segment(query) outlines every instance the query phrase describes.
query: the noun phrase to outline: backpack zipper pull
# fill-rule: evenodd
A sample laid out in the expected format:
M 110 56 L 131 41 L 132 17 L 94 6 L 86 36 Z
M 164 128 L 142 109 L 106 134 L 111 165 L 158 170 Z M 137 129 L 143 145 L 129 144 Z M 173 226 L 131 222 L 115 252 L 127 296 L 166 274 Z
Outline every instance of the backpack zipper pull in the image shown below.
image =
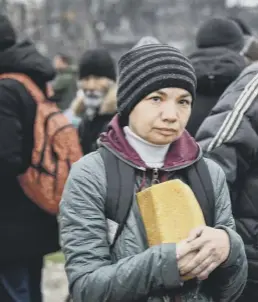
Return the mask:
M 153 169 L 152 178 L 152 185 L 159 184 L 160 183 L 159 178 L 159 170 L 156 168 Z

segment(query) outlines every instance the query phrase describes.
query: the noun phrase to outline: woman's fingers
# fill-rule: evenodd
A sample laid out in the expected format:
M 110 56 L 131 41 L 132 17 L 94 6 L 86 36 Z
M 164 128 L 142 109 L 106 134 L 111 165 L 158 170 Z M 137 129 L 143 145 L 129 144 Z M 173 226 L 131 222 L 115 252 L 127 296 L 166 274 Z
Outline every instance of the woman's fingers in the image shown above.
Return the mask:
M 201 235 L 202 236 L 198 237 L 192 241 L 191 242 L 185 241 L 183 241 L 178 244 L 177 245 L 177 260 L 179 260 L 181 259 L 189 253 L 192 252 L 201 250 L 204 245 L 206 241 L 206 238 Z
M 182 275 L 184 275 L 193 274 L 191 273 L 197 270 L 198 274 L 199 273 L 205 268 L 211 264 L 213 260 L 213 256 L 211 255 L 209 250 L 205 248 L 204 248 L 198 252 L 194 258 L 190 261 L 183 267 L 180 270 L 180 274 Z
M 209 276 L 218 266 L 217 262 L 213 262 L 208 266 L 210 267 L 208 267 L 199 274 L 197 276 L 198 279 L 201 280 L 206 280 Z

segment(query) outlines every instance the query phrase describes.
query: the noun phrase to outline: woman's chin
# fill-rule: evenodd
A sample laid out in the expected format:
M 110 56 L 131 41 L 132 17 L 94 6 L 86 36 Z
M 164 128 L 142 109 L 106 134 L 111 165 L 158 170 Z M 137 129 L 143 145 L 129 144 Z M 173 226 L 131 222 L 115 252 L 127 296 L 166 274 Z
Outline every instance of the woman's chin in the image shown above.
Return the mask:
M 152 139 L 148 141 L 151 143 L 157 145 L 167 145 L 172 143 L 178 139 L 178 137 L 173 135 L 174 136 L 167 136 L 159 135 L 157 136 L 156 136 L 152 138 L 150 138 Z

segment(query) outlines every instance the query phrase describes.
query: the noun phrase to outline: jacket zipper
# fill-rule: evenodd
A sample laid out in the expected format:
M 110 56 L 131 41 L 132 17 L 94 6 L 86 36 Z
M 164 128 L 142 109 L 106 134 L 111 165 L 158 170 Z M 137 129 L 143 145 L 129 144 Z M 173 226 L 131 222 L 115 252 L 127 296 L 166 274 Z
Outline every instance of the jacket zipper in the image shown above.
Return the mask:
M 163 301 L 166 302 L 170 302 L 170 300 L 169 296 L 165 296 L 164 298 L 163 296 Z
M 200 290 L 202 283 L 202 281 L 198 280 L 197 283 L 197 287 L 194 293 L 193 297 L 193 301 L 198 301 Z M 169 302 L 171 301 L 169 296 L 167 295 L 168 296 L 164 296 L 163 299 L 164 302 Z M 173 301 L 178 302 L 176 301 L 181 301 L 181 298 L 179 294 Z
M 156 168 L 155 167 L 152 171 L 152 179 L 151 184 L 153 185 L 158 184 L 160 183 L 159 178 L 159 170 Z
M 199 301 L 196 299 L 198 299 L 200 290 L 201 288 L 202 282 L 203 281 L 197 280 L 197 287 L 193 297 L 194 302 L 195 301 Z

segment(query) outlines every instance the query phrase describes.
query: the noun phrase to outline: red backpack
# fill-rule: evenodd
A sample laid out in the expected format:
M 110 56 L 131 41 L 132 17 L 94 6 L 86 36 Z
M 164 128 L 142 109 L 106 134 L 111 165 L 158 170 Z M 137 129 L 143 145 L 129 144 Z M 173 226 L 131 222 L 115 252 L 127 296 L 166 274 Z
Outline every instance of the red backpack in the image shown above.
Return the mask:
M 41 208 L 52 214 L 57 214 L 59 209 L 59 205 L 64 187 L 66 181 L 72 164 L 83 156 L 77 133 L 77 131 L 57 107 L 55 103 L 48 101 L 40 89 L 30 78 L 23 74 L 10 73 L 0 75 L 0 79 L 14 79 L 21 83 L 29 91 L 37 105 L 34 127 L 34 146 L 32 152 L 32 157 L 31 164 L 27 170 L 23 175 L 18 176 L 19 182 L 26 195 Z

